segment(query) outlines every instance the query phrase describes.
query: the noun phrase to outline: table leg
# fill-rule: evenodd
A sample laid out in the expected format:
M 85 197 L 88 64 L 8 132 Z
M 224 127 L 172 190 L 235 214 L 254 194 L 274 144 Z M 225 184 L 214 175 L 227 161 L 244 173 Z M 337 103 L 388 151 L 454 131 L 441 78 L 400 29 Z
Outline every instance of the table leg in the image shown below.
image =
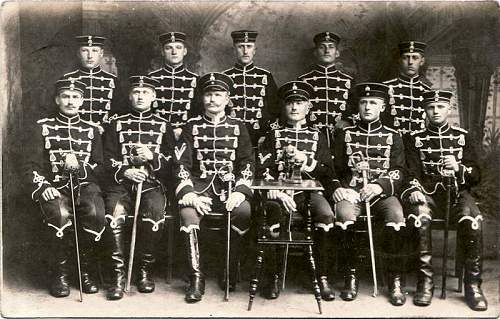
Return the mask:
M 246 310 L 250 311 L 252 307 L 253 301 L 255 297 L 257 291 L 259 279 L 261 276 L 261 274 L 263 263 L 264 250 L 263 245 L 258 245 L 258 250 L 256 264 L 254 275 L 250 283 L 249 290 L 249 298 L 248 309 Z
M 319 313 L 322 314 L 321 299 L 321 295 L 319 285 L 317 279 L 316 267 L 315 262 L 313 255 L 312 245 L 307 245 L 307 253 L 311 270 L 312 280 L 313 290 L 314 296 L 317 302 Z

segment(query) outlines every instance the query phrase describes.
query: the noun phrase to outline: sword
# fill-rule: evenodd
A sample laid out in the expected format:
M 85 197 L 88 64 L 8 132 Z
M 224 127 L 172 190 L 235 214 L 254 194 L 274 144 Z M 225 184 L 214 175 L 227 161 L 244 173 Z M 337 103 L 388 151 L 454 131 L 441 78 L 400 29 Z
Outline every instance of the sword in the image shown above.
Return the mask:
M 445 168 L 442 172 L 442 176 L 444 177 L 446 184 L 446 205 L 445 218 L 444 237 L 443 252 L 442 275 L 442 282 L 441 299 L 446 299 L 446 292 L 447 270 L 448 248 L 449 222 L 450 214 L 451 198 L 451 194 L 452 182 L 455 177 L 453 170 L 445 170 Z
M 373 235 L 371 217 L 371 212 L 370 205 L 369 201 L 365 201 L 365 207 L 367 218 L 367 222 L 369 242 L 370 255 L 372 272 L 373 284 L 373 292 L 372 296 L 376 297 L 378 293 L 376 270 L 375 257 L 373 239 Z M 362 173 L 363 185 L 365 188 L 368 183 L 368 176 L 367 172 L 369 169 L 369 162 L 365 161 L 362 153 L 360 153 L 361 161 L 356 164 L 357 170 Z
M 81 276 L 81 266 L 79 250 L 78 230 L 77 223 L 77 218 L 75 206 L 74 188 L 73 179 L 73 174 L 71 170 L 69 172 L 70 187 L 71 193 L 71 199 L 74 224 L 75 243 L 77 262 L 78 273 L 79 287 L 79 301 L 83 303 L 82 277 Z
M 229 301 L 229 289 L 230 283 L 229 285 L 230 261 L 230 240 L 231 234 L 230 236 L 231 230 L 231 211 L 227 210 L 227 214 L 226 227 L 227 231 L 226 250 L 225 285 L 224 301 Z M 232 192 L 233 177 L 232 176 L 232 167 L 230 164 L 228 167 L 228 173 L 229 177 L 228 184 L 228 199 Z

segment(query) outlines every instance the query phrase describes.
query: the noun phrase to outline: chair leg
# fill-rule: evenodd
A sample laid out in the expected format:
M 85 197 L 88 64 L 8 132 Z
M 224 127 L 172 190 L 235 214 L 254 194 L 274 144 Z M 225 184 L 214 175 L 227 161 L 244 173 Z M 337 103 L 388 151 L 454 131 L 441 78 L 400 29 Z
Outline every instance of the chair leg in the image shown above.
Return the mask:
M 167 237 L 168 235 L 167 253 L 168 257 L 167 264 L 167 276 L 166 281 L 168 285 L 172 282 L 172 278 L 174 259 L 174 220 L 169 220 L 168 222 L 168 226 L 166 227 L 168 232 Z
M 259 280 L 261 273 L 263 265 L 264 253 L 263 246 L 259 244 L 258 250 L 255 269 L 254 271 L 254 275 L 250 283 L 249 290 L 249 299 L 247 311 L 251 311 L 252 305 L 257 291 Z
M 463 287 L 464 262 L 463 249 L 463 245 L 462 241 L 458 235 L 457 233 L 456 240 L 455 262 L 455 275 L 458 279 L 458 283 L 457 292 L 462 293 Z

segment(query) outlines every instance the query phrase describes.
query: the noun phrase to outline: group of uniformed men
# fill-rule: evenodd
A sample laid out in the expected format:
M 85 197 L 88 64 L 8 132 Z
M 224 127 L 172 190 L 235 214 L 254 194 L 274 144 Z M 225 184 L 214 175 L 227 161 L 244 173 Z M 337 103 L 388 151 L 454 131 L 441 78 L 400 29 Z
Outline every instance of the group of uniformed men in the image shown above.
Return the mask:
M 414 41 L 400 43 L 400 76 L 383 83 L 354 83 L 353 78 L 336 68 L 340 37 L 330 31 L 314 36 L 316 65 L 308 72 L 278 88 L 270 72 L 254 65 L 257 31 L 242 30 L 232 32 L 236 64 L 228 70 L 208 73 L 201 77 L 187 69 L 182 62 L 187 53 L 185 33 L 170 32 L 159 36 L 165 66 L 147 75 L 130 76 L 129 105 L 118 102 L 118 78 L 100 68 L 105 38 L 91 35 L 78 37 L 81 67 L 56 81 L 56 115 L 38 120 L 32 140 L 29 177 L 33 201 L 39 202 L 45 223 L 53 233 L 50 293 L 59 298 L 70 294 L 67 268 L 73 222 L 70 178 L 74 179 L 74 192 L 79 228 L 82 286 L 85 293 L 95 293 L 99 289 L 91 270 L 97 245 L 103 237 L 110 250 L 114 281 L 107 293 L 107 299 L 122 299 L 126 277 L 125 241 L 131 236 L 124 226 L 132 221 L 135 194 L 140 184 L 142 193 L 139 209 L 136 284 L 140 292 L 152 292 L 155 287 L 151 272 L 169 198 L 178 207 L 189 272 L 185 300 L 190 303 L 200 301 L 205 290 L 198 243 L 201 217 L 210 212 L 231 211 L 231 265 L 237 262 L 242 237 L 250 228 L 253 192 L 250 187 L 254 179 L 278 180 L 285 178 L 285 167 L 289 159 L 299 164 L 302 178 L 320 180 L 326 191 L 311 193 L 311 211 L 315 228 L 314 241 L 321 295 L 324 300 L 334 300 L 334 293 L 327 278 L 332 229 L 337 233 L 337 246 L 343 265 L 345 283 L 340 295 L 343 300 L 355 300 L 358 291 L 354 223 L 368 201 L 376 219 L 383 221 L 383 248 L 388 259 L 389 299 L 394 306 L 402 306 L 406 299 L 401 280 L 401 255 L 407 233 L 412 233 L 418 256 L 418 278 L 414 304 L 421 306 L 430 305 L 433 293 L 431 221 L 446 209 L 446 178 L 453 178 L 455 186 L 451 213 L 464 240 L 465 271 L 464 282 L 466 303 L 474 310 L 487 310 L 487 302 L 481 290 L 482 217 L 469 192 L 470 188 L 479 182 L 480 173 L 467 131 L 449 124 L 451 92 L 431 90 L 419 72 L 424 62 L 425 43 Z M 270 237 L 280 237 L 280 214 L 303 210 L 305 194 L 271 190 L 265 199 Z M 271 300 L 279 296 L 279 274 L 273 269 L 267 271 L 264 295 Z M 229 282 L 220 282 L 234 290 L 236 279 L 232 271 Z M 364 164 L 367 175 L 365 180 L 360 165 Z

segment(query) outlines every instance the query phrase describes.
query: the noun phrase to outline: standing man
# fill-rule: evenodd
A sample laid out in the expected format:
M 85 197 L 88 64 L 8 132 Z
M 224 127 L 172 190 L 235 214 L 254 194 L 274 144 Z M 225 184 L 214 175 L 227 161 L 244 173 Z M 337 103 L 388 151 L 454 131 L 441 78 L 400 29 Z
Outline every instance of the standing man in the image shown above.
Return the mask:
M 133 76 L 129 78 L 131 87 L 129 97 L 132 108 L 129 113 L 114 117 L 106 130 L 104 137 L 104 154 L 107 171 L 111 182 L 106 191 L 106 216 L 109 220 L 110 230 L 112 234 L 112 261 L 115 281 L 106 294 L 109 300 L 122 299 L 125 281 L 125 234 L 124 228 L 128 217 L 134 217 L 134 201 L 139 183 L 143 184 L 140 202 L 137 233 L 138 252 L 137 257 L 137 287 L 140 292 L 149 293 L 154 291 L 155 285 L 152 275 L 152 270 L 155 260 L 154 253 L 158 243 L 165 218 L 166 197 L 164 181 L 168 181 L 167 177 L 172 167 L 175 141 L 172 128 L 166 120 L 153 113 L 151 106 L 156 97 L 155 90 L 159 82 L 146 76 Z
M 153 108 L 155 112 L 163 118 L 170 122 L 174 130 L 176 140 L 182 131 L 182 126 L 187 122 L 190 112 L 193 107 L 194 96 L 197 83 L 198 75 L 188 70 L 184 64 L 184 58 L 187 54 L 187 49 L 185 45 L 186 39 L 186 35 L 181 32 L 168 32 L 159 36 L 159 41 L 161 45 L 161 53 L 164 59 L 164 65 L 161 69 L 148 73 L 150 77 L 161 82 L 156 88 L 156 99 L 153 103 Z
M 75 38 L 79 46 L 77 54 L 79 59 L 80 65 L 79 69 L 64 75 L 63 78 L 74 79 L 85 83 L 84 101 L 79 111 L 81 118 L 101 125 L 107 123 L 111 115 L 121 112 L 119 83 L 116 76 L 103 70 L 101 66 L 104 54 L 104 46 L 106 38 L 92 35 L 87 35 L 83 36 L 78 36 Z
M 98 293 L 98 287 L 91 274 L 91 268 L 94 264 L 94 248 L 98 243 L 105 229 L 104 206 L 100 188 L 97 183 L 98 177 L 102 171 L 103 160 L 101 138 L 101 131 L 96 124 L 82 120 L 78 112 L 83 102 L 83 97 L 86 87 L 84 83 L 71 79 L 60 79 L 55 84 L 57 92 L 55 100 L 58 110 L 54 116 L 38 120 L 35 126 L 36 132 L 30 138 L 31 149 L 29 163 L 29 177 L 32 187 L 32 199 L 39 204 L 44 221 L 52 233 L 50 237 L 50 250 L 52 255 L 49 293 L 56 297 L 67 297 L 70 293 L 68 266 L 68 257 L 73 255 L 71 243 L 74 239 L 74 212 L 78 217 L 78 234 L 80 251 L 82 286 L 83 293 Z M 72 198 L 69 176 L 73 176 L 74 190 L 74 198 Z M 74 200 L 76 212 L 71 209 Z
M 420 75 L 422 69 L 425 62 L 424 52 L 427 45 L 423 42 L 411 41 L 399 43 L 399 50 L 400 54 L 399 63 L 399 76 L 383 83 L 389 86 L 389 106 L 384 113 L 382 119 L 385 124 L 399 131 L 403 136 L 415 131 L 425 128 L 425 112 L 423 104 L 423 92 L 430 90 L 430 88 L 425 77 Z
M 329 244 L 332 240 L 329 229 L 333 229 L 334 214 L 326 198 L 331 198 L 332 193 L 328 191 L 334 176 L 332 156 L 328 147 L 326 136 L 317 129 L 308 126 L 306 117 L 310 110 L 311 106 L 309 99 L 313 89 L 309 84 L 299 81 L 293 81 L 285 84 L 279 89 L 279 96 L 284 101 L 285 109 L 285 124 L 280 127 L 269 132 L 266 136 L 259 153 L 260 160 L 257 173 L 260 178 L 271 180 L 285 179 L 285 166 L 293 162 L 300 166 L 301 175 L 305 179 L 315 179 L 320 181 L 326 190 L 325 192 L 312 192 L 310 200 L 312 217 L 315 227 L 314 239 L 315 243 L 315 258 L 318 263 L 318 278 L 322 299 L 329 301 L 334 299 L 334 293 L 328 282 L 328 264 Z M 304 193 L 290 194 L 284 191 L 272 190 L 268 194 L 268 201 L 266 201 L 267 222 L 270 226 L 271 237 L 278 237 L 281 217 L 283 209 L 289 212 L 304 211 L 306 202 Z M 269 299 L 276 299 L 279 294 L 277 273 L 268 274 L 270 281 L 266 286 L 268 291 L 263 294 Z
M 351 94 L 350 90 L 353 85 L 353 78 L 336 68 L 336 60 L 340 55 L 338 45 L 341 39 L 338 35 L 332 32 L 323 32 L 315 35 L 313 40 L 315 44 L 314 53 L 316 60 L 316 65 L 308 72 L 298 77 L 298 80 L 303 81 L 309 84 L 313 87 L 313 92 L 310 100 L 312 104 L 312 109 L 309 115 L 308 119 L 311 124 L 322 131 L 328 137 L 328 145 L 332 146 L 332 139 L 335 128 L 341 128 L 353 122 L 349 102 Z
M 451 217 L 453 221 L 458 222 L 458 230 L 457 237 L 461 237 L 464 244 L 465 268 L 464 281 L 465 299 L 470 308 L 477 311 L 487 310 L 487 301 L 481 289 L 482 257 L 482 222 L 483 218 L 469 190 L 480 182 L 480 169 L 476 161 L 477 157 L 474 147 L 467 131 L 458 127 L 450 126 L 448 120 L 451 110 L 450 100 L 452 96 L 452 92 L 442 91 L 430 91 L 423 94 L 423 105 L 429 122 L 424 130 L 416 131 L 409 136 L 407 145 L 408 183 L 401 195 L 408 214 L 408 220 L 414 220 L 411 224 L 418 240 L 418 254 L 419 260 L 417 290 L 414 299 L 414 303 L 419 306 L 426 306 L 430 304 L 432 299 L 434 286 L 433 281 L 431 223 L 433 217 L 442 216 L 447 208 L 446 204 L 451 204 Z M 447 203 L 445 178 L 453 179 L 454 189 L 451 203 Z
M 398 132 L 381 124 L 380 114 L 384 111 L 388 97 L 388 87 L 378 83 L 359 83 L 355 88 L 359 108 L 360 122 L 355 126 L 345 127 L 338 137 L 335 143 L 335 170 L 340 180 L 334 182 L 335 191 L 332 196 L 335 202 L 336 220 L 335 225 L 339 226 L 341 235 L 342 257 L 346 262 L 344 279 L 345 283 L 344 288 L 341 293 L 341 298 L 347 301 L 355 300 L 358 290 L 358 282 L 355 262 L 357 258 L 354 239 L 354 222 L 364 208 L 364 202 L 369 202 L 372 214 L 378 219 L 382 219 L 384 224 L 384 251 L 388 256 L 387 264 L 390 303 L 396 306 L 401 306 L 406 302 L 405 294 L 401 286 L 401 259 L 400 255 L 403 247 L 403 232 L 400 227 L 405 227 L 405 221 L 401 204 L 396 196 L 403 182 L 405 162 L 403 143 L 401 136 Z M 364 185 L 361 168 L 367 169 L 367 184 Z
M 234 82 L 234 88 L 231 96 L 230 117 L 241 119 L 246 125 L 252 141 L 252 146 L 257 147 L 259 139 L 270 129 L 270 123 L 274 122 L 280 115 L 280 110 L 277 99 L 277 86 L 271 73 L 264 69 L 254 65 L 254 57 L 257 51 L 256 40 L 258 34 L 256 31 L 244 30 L 240 30 L 231 32 L 236 60 L 234 67 L 224 71 Z
M 230 77 L 222 73 L 209 73 L 200 78 L 199 87 L 203 100 L 205 111 L 203 115 L 190 119 L 183 130 L 180 141 L 180 145 L 175 151 L 180 164 L 175 170 L 177 185 L 175 192 L 181 206 L 180 210 L 181 224 L 180 230 L 184 237 L 187 252 L 189 273 L 189 285 L 185 297 L 186 302 L 191 303 L 200 301 L 204 292 L 204 279 L 200 267 L 200 260 L 198 244 L 198 237 L 200 221 L 203 215 L 210 212 L 231 212 L 230 283 L 222 282 L 222 286 L 229 284 L 229 290 L 235 290 L 236 278 L 235 271 L 239 254 L 241 237 L 249 230 L 251 213 L 250 200 L 253 194 L 250 188 L 254 172 L 254 155 L 250 137 L 243 121 L 226 116 L 225 109 L 229 103 L 233 82 Z M 233 189 L 228 189 L 229 180 L 234 180 Z

